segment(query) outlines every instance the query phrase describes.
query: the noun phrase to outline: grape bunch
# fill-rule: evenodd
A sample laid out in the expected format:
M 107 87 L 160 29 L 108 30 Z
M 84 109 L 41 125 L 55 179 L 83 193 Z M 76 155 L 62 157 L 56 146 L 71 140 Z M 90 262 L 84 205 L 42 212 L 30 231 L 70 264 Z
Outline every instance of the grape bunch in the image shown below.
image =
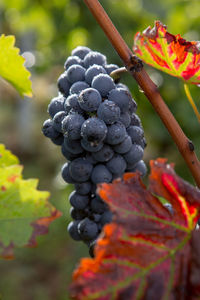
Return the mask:
M 71 56 L 68 57 L 64 65 L 65 70 L 58 79 L 58 96 L 53 98 L 48 105 L 48 111 L 50 118 L 44 122 L 42 130 L 44 135 L 49 138 L 55 144 L 61 146 L 61 152 L 67 161 L 62 168 L 62 177 L 68 183 L 74 184 L 75 190 L 70 194 L 69 199 L 71 206 L 70 214 L 73 220 L 68 226 L 68 232 L 74 240 L 82 240 L 92 249 L 98 236 L 101 231 L 103 226 L 111 221 L 112 215 L 108 207 L 96 193 L 96 185 L 103 182 L 110 183 L 112 180 L 122 176 L 126 172 L 132 172 L 139 170 L 144 177 L 147 170 L 143 159 L 142 161 L 144 149 L 146 145 L 143 129 L 139 118 L 136 113 L 137 105 L 131 95 L 129 90 L 126 85 L 119 83 L 115 83 L 109 74 L 119 66 L 112 64 L 107 64 L 106 57 L 102 54 L 85 47 L 79 46 L 72 51 Z

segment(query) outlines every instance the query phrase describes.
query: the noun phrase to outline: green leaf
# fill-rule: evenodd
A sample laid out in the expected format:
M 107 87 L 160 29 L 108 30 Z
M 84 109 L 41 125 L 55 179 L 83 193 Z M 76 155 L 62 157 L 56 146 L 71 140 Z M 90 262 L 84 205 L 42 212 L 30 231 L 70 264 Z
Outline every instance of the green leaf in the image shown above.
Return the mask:
M 15 87 L 20 94 L 20 95 L 32 97 L 32 93 L 31 82 L 29 78 L 30 76 L 30 72 L 25 68 L 24 64 L 25 60 L 23 57 L 19 55 L 19 49 L 14 46 L 15 42 L 15 37 L 13 36 L 5 36 L 3 33 L 0 37 L 0 76 L 1 76 Z
M 11 258 L 13 255 L 13 249 L 17 247 L 28 246 L 34 246 L 36 243 L 35 239 L 37 235 L 47 233 L 49 224 L 56 218 L 60 216 L 60 213 L 48 202 L 49 192 L 37 190 L 38 180 L 34 179 L 24 180 L 22 177 L 22 166 L 18 165 L 18 160 L 11 152 L 6 150 L 4 146 L 0 144 L 0 257 L 7 258 Z
M 20 163 L 19 162 L 18 158 L 14 155 L 8 150 L 5 150 L 5 146 L 2 144 L 0 144 L 0 168 L 16 164 Z

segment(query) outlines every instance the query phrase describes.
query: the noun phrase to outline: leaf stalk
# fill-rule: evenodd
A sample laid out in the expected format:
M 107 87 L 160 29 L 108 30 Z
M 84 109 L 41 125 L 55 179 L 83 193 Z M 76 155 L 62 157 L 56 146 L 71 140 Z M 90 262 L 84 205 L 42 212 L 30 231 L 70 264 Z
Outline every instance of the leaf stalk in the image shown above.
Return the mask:
M 184 83 L 184 87 L 185 93 L 189 102 L 192 107 L 197 118 L 200 123 L 200 114 L 193 99 L 191 94 L 189 88 L 188 84 Z

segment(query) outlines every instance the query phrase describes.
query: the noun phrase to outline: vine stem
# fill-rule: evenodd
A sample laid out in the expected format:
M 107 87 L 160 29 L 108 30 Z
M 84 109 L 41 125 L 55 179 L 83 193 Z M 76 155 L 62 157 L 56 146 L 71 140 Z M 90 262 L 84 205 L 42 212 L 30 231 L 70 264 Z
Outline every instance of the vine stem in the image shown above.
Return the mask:
M 197 185 L 200 189 L 200 163 L 195 153 L 193 144 L 186 136 L 171 112 L 165 103 L 160 94 L 157 87 L 154 83 L 150 78 L 142 66 L 141 61 L 134 55 L 117 30 L 101 5 L 97 0 L 84 0 L 84 1 L 103 30 L 113 46 L 122 60 L 125 66 L 130 73 L 137 82 L 140 87 L 144 92 L 146 96 L 152 105 L 167 129 L 178 148 L 180 153 L 184 159 L 187 165 L 191 172 L 193 177 Z
M 185 93 L 189 102 L 191 105 L 198 120 L 200 123 L 200 113 L 199 113 L 194 101 L 190 92 L 188 84 L 184 83 L 184 87 Z

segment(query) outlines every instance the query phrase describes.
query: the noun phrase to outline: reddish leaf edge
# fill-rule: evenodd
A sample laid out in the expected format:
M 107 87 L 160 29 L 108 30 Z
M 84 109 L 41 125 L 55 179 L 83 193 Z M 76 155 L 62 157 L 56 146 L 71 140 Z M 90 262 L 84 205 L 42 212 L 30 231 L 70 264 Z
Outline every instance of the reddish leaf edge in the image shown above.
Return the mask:
M 49 232 L 49 228 L 48 228 L 53 221 L 62 216 L 62 213 L 56 209 L 53 209 L 51 212 L 50 216 L 40 218 L 33 222 L 31 225 L 33 228 L 32 236 L 31 237 L 28 242 L 24 247 L 32 248 L 37 247 L 38 244 L 36 238 L 40 235 L 44 235 L 48 233 Z M 0 243 L 0 248 L 2 248 L 4 250 L 1 252 L 0 259 L 8 260 L 12 260 L 15 258 L 14 254 L 14 250 L 15 246 L 12 242 L 6 247 L 5 248 L 1 242 Z
M 142 33 L 138 32 L 135 35 L 135 39 L 139 39 L 143 36 L 144 36 L 153 40 L 157 40 L 155 39 L 159 36 L 158 31 L 161 30 L 162 30 L 164 36 L 170 44 L 172 41 L 174 42 L 185 46 L 185 51 L 191 52 L 193 54 L 200 54 L 200 41 L 187 41 L 183 38 L 182 38 L 180 34 L 174 35 L 168 32 L 167 30 L 167 26 L 162 23 L 161 21 L 157 20 L 154 23 L 154 27 L 148 26 Z

